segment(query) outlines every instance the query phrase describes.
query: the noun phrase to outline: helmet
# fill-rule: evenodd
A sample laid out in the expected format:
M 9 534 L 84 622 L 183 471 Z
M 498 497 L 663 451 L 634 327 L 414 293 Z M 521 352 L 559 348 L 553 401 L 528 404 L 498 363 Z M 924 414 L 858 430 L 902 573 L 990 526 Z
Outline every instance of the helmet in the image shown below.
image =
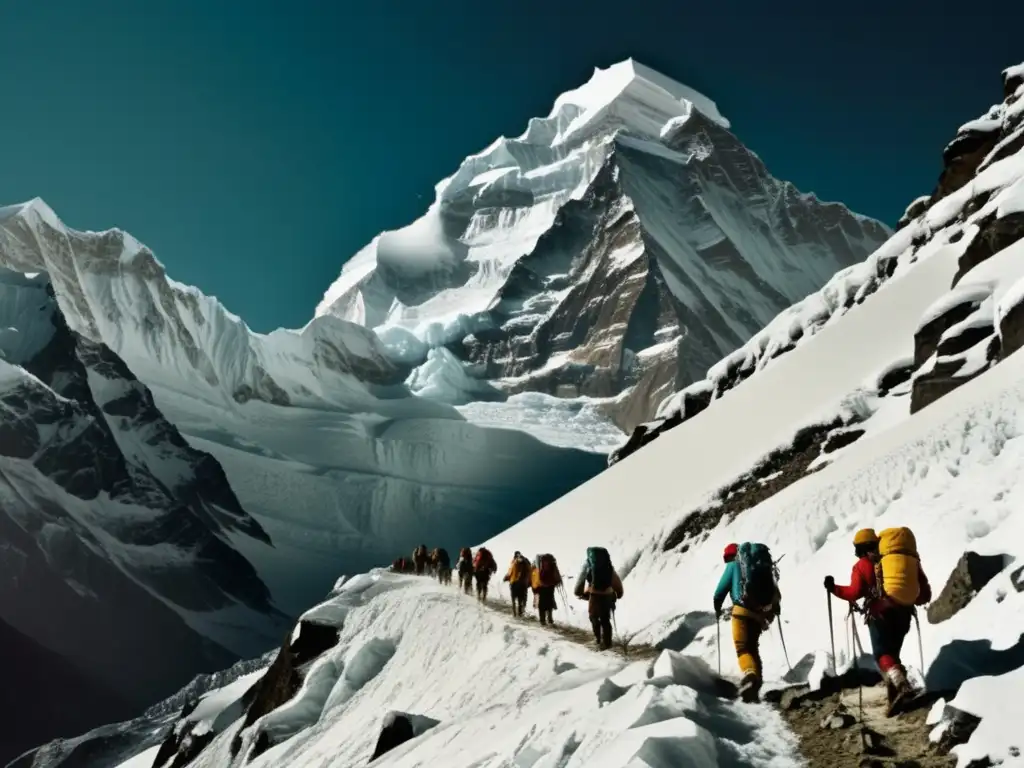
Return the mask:
M 725 548 L 723 554 L 723 560 L 728 562 L 736 557 L 738 552 L 738 545 L 735 543 L 729 543 Z
M 865 528 L 857 531 L 854 536 L 853 542 L 855 546 L 867 545 L 877 543 L 879 540 L 874 530 L 870 528 Z

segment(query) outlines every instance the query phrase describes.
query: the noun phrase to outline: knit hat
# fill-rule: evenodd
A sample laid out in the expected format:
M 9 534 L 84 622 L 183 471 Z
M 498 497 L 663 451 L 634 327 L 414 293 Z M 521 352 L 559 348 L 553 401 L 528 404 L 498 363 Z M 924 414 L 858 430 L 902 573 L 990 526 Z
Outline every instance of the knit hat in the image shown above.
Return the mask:
M 866 545 L 876 543 L 879 541 L 874 529 L 869 528 L 865 528 L 857 531 L 854 536 L 853 542 L 855 546 Z
M 725 548 L 723 554 L 723 559 L 727 562 L 735 558 L 738 552 L 738 545 L 735 543 L 729 543 Z

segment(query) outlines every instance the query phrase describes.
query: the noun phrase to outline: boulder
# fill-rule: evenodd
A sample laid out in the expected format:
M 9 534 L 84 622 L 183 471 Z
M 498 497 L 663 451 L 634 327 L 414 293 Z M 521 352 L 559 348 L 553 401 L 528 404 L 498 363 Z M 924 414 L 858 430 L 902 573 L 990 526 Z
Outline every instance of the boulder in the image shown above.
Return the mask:
M 374 751 L 370 759 L 371 763 L 382 755 L 415 738 L 438 724 L 437 720 L 424 716 L 395 711 L 391 711 L 386 714 L 382 722 L 381 729 Z
M 975 595 L 1008 565 L 1010 557 L 1002 554 L 994 555 L 982 555 L 968 550 L 961 557 L 954 568 L 941 592 L 928 607 L 927 616 L 929 623 L 936 624 L 948 619 L 968 605 Z
M 1024 237 L 1024 213 L 1011 213 L 998 219 L 994 212 L 978 221 L 979 229 L 960 257 L 957 271 L 953 279 L 953 287 L 973 268 Z

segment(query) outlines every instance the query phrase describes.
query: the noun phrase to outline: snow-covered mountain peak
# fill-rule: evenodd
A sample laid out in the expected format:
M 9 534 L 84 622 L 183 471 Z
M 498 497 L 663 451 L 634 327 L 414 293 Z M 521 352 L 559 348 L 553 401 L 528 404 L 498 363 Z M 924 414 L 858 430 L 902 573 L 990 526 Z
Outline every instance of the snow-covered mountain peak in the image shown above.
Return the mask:
M 533 119 L 521 137 L 500 139 L 463 161 L 455 173 L 437 185 L 437 198 L 424 215 L 403 229 L 383 233 L 347 262 L 315 311 L 375 329 L 392 355 L 406 365 L 427 365 L 429 350 L 447 345 L 456 355 L 430 358 L 430 370 L 448 382 L 462 380 L 457 371 L 441 374 L 441 368 L 466 363 L 477 377 L 502 380 L 498 387 L 512 393 L 530 390 L 561 396 L 625 397 L 629 402 L 610 405 L 617 423 L 625 429 L 652 416 L 654 399 L 702 376 L 706 367 L 736 348 L 792 302 L 819 288 L 838 269 L 861 260 L 889 236 L 886 227 L 834 203 L 824 203 L 771 176 L 759 158 L 739 141 L 710 99 L 629 59 L 594 74 L 586 84 L 560 95 L 548 117 Z
M 614 111 L 625 128 L 643 134 L 657 136 L 667 119 L 689 116 L 691 110 L 694 106 L 712 120 L 726 128 L 731 124 L 720 112 L 715 102 L 697 91 L 631 59 L 627 59 L 603 69 L 597 68 L 588 82 L 557 97 L 549 119 L 559 115 L 563 107 L 569 106 L 577 108 L 579 112 L 565 132 L 555 137 L 554 144 L 562 143 L 583 125 L 598 120 L 604 111 Z

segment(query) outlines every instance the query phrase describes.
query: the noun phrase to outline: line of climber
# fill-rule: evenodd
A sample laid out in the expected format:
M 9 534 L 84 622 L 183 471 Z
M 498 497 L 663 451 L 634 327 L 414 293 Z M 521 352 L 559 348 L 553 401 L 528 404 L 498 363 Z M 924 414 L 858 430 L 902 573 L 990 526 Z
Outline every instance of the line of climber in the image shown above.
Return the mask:
M 895 716 L 921 693 L 911 685 L 901 658 L 902 648 L 917 607 L 929 603 L 933 594 L 921 565 L 914 535 L 907 527 L 885 529 L 878 534 L 872 529 L 857 530 L 853 540 L 856 561 L 849 586 L 837 586 L 832 576 L 825 576 L 824 586 L 829 595 L 829 623 L 834 668 L 835 646 L 831 615 L 831 596 L 851 603 L 851 622 L 855 611 L 862 614 L 867 625 L 874 658 L 887 685 L 888 716 Z M 720 620 L 725 597 L 732 600 L 731 625 L 734 644 L 741 673 L 740 696 L 746 702 L 758 701 L 763 678 L 759 646 L 761 635 L 781 613 L 778 564 L 765 544 L 747 542 L 738 545 L 732 542 L 724 549 L 723 558 L 726 565 L 714 595 L 715 618 Z M 780 636 L 785 652 L 785 642 L 780 625 Z
M 614 615 L 616 603 L 624 594 L 621 578 L 614 567 L 607 549 L 595 546 L 587 549 L 585 560 L 575 581 L 574 596 L 588 602 L 588 613 L 597 647 L 603 651 L 612 647 L 614 634 Z M 516 550 L 503 580 L 509 584 L 513 616 L 524 617 L 529 593 L 533 592 L 533 606 L 542 625 L 554 626 L 554 612 L 557 608 L 556 591 L 561 591 L 563 604 L 567 604 L 563 580 L 555 557 L 550 553 L 537 555 L 532 562 Z M 454 570 L 458 575 L 460 588 L 468 595 L 475 593 L 479 602 L 487 601 L 489 579 L 499 568 L 490 550 L 482 546 L 474 553 L 467 546 L 461 550 Z M 434 576 L 443 584 L 451 584 L 452 569 L 447 552 L 440 548 L 428 553 L 425 544 L 414 549 L 411 559 L 399 558 L 391 565 L 394 572 Z

